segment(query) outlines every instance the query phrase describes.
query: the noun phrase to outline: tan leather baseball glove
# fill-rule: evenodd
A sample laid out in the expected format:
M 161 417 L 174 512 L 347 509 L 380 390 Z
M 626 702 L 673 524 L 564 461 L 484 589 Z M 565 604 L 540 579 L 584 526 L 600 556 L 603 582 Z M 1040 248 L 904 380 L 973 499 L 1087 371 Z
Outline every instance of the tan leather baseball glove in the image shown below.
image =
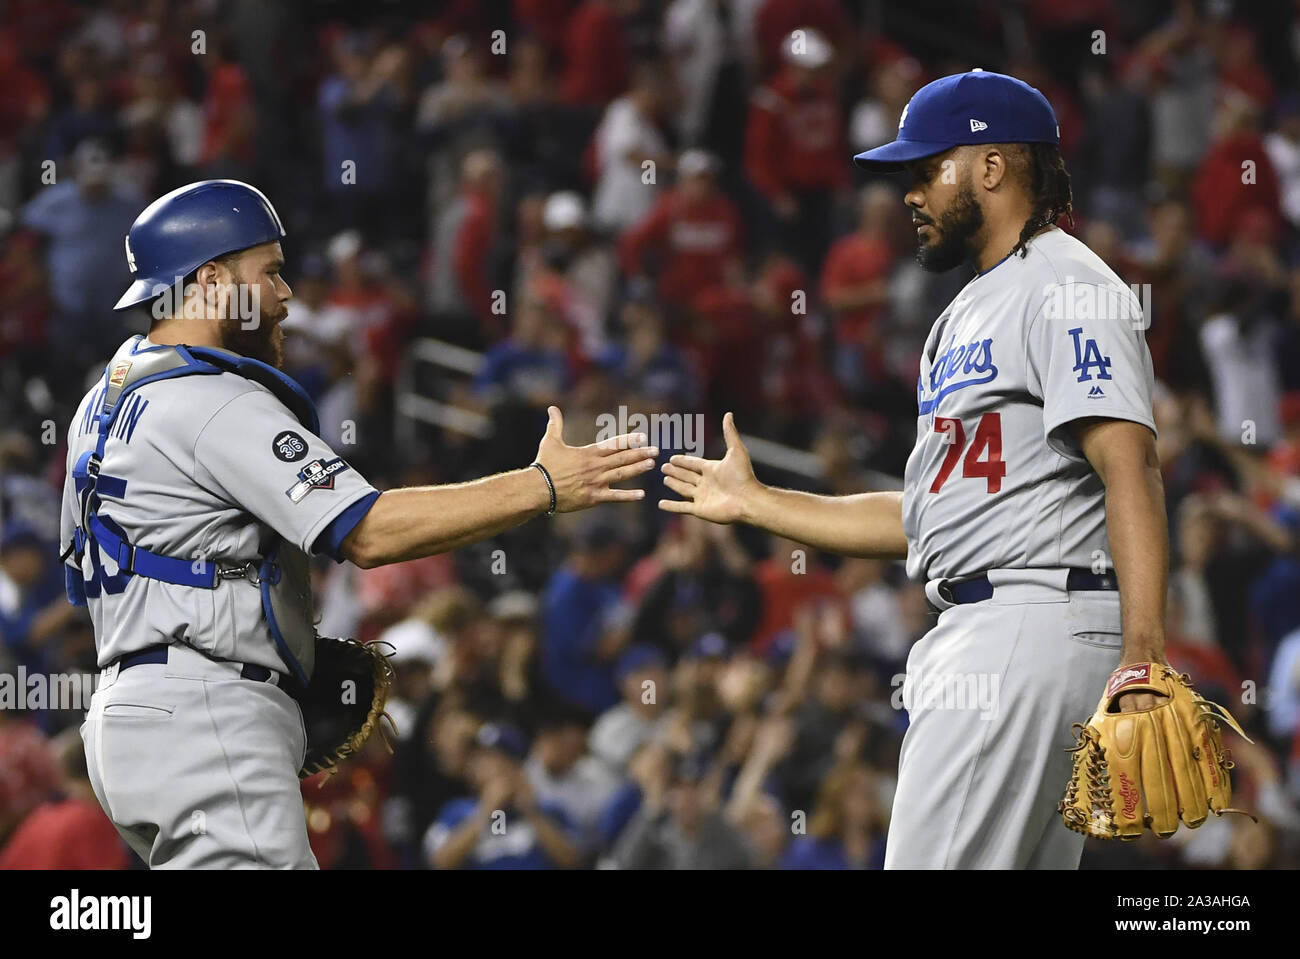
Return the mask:
M 1181 822 L 1194 829 L 1204 823 L 1209 813 L 1244 812 L 1230 807 L 1231 791 L 1229 772 L 1233 765 L 1223 746 L 1221 722 L 1249 740 L 1226 709 L 1203 698 L 1192 688 L 1189 677 L 1160 662 L 1130 664 L 1113 672 L 1095 713 L 1086 724 L 1074 723 L 1073 772 L 1065 796 L 1058 808 L 1068 828 L 1097 838 L 1135 840 L 1148 828 L 1163 838 L 1173 835 Z M 1117 711 L 1120 694 L 1146 690 L 1169 697 L 1150 710 L 1125 713 Z

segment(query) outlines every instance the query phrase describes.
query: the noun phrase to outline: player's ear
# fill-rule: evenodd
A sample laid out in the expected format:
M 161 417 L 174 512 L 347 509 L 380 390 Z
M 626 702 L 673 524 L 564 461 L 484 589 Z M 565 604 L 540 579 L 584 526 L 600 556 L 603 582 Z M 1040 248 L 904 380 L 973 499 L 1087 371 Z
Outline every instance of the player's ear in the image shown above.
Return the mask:
M 230 292 L 230 286 L 237 281 L 233 259 L 229 257 L 222 257 L 207 262 L 200 266 L 195 274 L 195 284 L 208 312 L 214 311 L 223 312 Z
M 198 268 L 195 275 L 195 283 L 202 289 L 206 289 L 220 282 L 221 269 L 214 259 L 205 263 Z
M 1008 159 L 1006 151 L 1000 146 L 994 145 L 987 148 L 982 152 L 977 170 L 984 188 L 988 190 L 993 190 L 1003 183 L 1008 173 Z
M 206 298 L 210 299 L 217 294 L 238 281 L 235 268 L 236 264 L 232 260 L 223 257 L 207 262 L 200 267 L 196 274 L 196 282 Z
M 206 288 L 213 285 L 223 285 L 237 282 L 239 277 L 239 254 L 227 254 L 208 261 L 199 268 L 197 282 L 202 286 Z

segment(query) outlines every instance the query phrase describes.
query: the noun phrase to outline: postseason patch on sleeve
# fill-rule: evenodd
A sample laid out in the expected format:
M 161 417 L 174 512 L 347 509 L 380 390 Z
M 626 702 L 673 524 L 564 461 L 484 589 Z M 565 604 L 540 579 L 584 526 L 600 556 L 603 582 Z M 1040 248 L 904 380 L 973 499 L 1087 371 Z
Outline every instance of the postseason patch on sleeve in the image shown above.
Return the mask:
M 335 486 L 335 477 L 340 473 L 349 469 L 348 464 L 339 457 L 329 459 L 319 458 L 307 463 L 298 474 L 298 482 L 286 490 L 286 494 L 293 503 L 298 503 L 312 491 L 318 489 L 333 490 Z

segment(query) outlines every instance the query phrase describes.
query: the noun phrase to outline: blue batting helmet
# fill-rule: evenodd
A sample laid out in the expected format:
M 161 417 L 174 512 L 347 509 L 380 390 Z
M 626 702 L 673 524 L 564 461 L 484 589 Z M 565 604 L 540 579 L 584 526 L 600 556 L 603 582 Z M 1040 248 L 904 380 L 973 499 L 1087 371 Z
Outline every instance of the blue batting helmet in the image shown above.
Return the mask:
M 185 185 L 155 200 L 135 220 L 124 242 L 129 268 L 136 278 L 113 308 L 119 311 L 154 298 L 215 257 L 278 240 L 286 234 L 279 216 L 265 195 L 254 187 L 236 180 L 208 180 Z

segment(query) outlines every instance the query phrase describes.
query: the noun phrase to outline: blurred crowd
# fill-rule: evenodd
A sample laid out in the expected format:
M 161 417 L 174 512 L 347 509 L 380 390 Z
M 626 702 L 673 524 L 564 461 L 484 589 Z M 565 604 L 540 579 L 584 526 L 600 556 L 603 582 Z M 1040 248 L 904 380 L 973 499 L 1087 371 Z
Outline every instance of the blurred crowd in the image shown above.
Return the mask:
M 1259 818 L 1227 817 L 1163 842 L 1088 845 L 1084 866 L 1262 868 L 1300 865 L 1300 23 L 1287 1 L 1028 0 L 1024 3 L 842 0 L 458 0 L 360 5 L 249 0 L 7 0 L 0 15 L 0 673 L 94 672 L 94 638 L 84 614 L 63 601 L 57 525 L 66 423 L 96 368 L 148 315 L 110 311 L 129 279 L 121 238 L 150 199 L 193 179 L 233 176 L 261 187 L 288 227 L 288 368 L 318 401 L 325 437 L 377 486 L 453 482 L 528 463 L 553 403 L 564 409 L 569 442 L 592 441 L 600 413 L 698 413 L 714 455 L 720 414 L 733 409 L 740 429 L 807 455 L 757 458 L 762 480 L 830 493 L 859 492 L 900 473 L 915 436 L 915 369 L 924 334 L 970 273 L 924 274 L 914 261 L 901 177 L 857 172 L 851 154 L 892 139 L 904 104 L 924 82 L 977 66 L 1009 72 L 1039 87 L 1055 107 L 1075 198 L 1072 229 L 1127 282 L 1144 285 L 1172 548 L 1169 659 L 1242 721 L 1254 743 L 1230 735 L 1237 802 Z M 457 553 L 375 570 L 323 564 L 318 581 L 321 632 L 390 643 L 396 654 L 395 728 L 332 776 L 303 784 L 312 847 L 325 868 L 880 868 L 905 715 L 899 688 L 908 649 L 932 623 L 922 589 L 889 563 L 833 558 L 747 528 L 722 528 L 656 511 L 663 488 L 648 478 L 646 502 L 534 523 Z M 75 711 L 0 709 L 0 865 L 129 865 L 89 790 Z M 430 337 L 445 344 L 446 363 L 415 363 L 411 344 Z M 459 413 L 410 422 L 412 392 Z

